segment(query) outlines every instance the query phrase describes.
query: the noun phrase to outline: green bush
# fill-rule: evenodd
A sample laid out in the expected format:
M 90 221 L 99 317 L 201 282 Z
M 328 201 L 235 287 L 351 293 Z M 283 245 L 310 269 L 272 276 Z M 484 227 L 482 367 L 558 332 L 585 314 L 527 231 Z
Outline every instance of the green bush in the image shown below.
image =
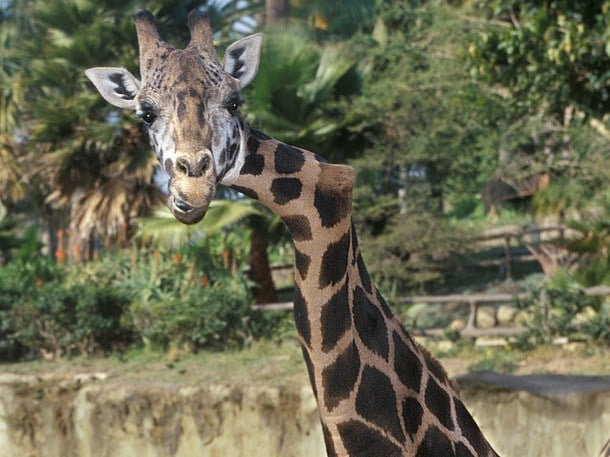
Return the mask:
M 115 288 L 111 286 L 91 282 L 87 284 L 67 284 L 58 280 L 42 285 L 21 298 L 13 308 L 11 315 L 13 330 L 12 338 L 22 347 L 46 357 L 54 358 L 74 354 L 84 354 L 88 355 L 105 352 L 123 347 L 133 341 L 133 334 L 130 328 L 122 325 L 123 316 L 128 307 L 130 300 L 125 290 Z
M 124 347 L 134 341 L 134 333 L 125 316 L 131 299 L 129 292 L 116 281 L 116 271 L 111 268 L 100 268 L 101 264 L 91 264 L 66 267 L 58 265 L 50 258 L 40 255 L 16 260 L 3 267 L 0 276 L 0 360 L 13 360 L 28 356 L 42 356 L 52 358 L 74 354 L 89 354 L 105 352 Z
M 58 266 L 52 260 L 41 256 L 34 261 L 15 261 L 5 266 L 0 273 L 0 360 L 14 360 L 29 356 L 53 358 L 79 354 L 90 355 L 125 349 L 128 345 L 143 344 L 163 350 L 174 344 L 193 351 L 205 348 L 219 349 L 243 345 L 257 338 L 284 338 L 294 331 L 290 314 L 255 312 L 252 308 L 251 285 L 239 270 L 229 271 L 208 261 L 201 265 L 199 255 L 164 253 L 156 251 L 134 251 L 106 256 L 101 260 L 72 266 Z
M 3 268 L 0 277 L 0 360 L 13 360 L 23 356 L 25 349 L 18 341 L 15 336 L 15 327 L 13 317 L 13 309 L 23 295 L 26 288 L 24 285 L 19 269 L 16 264 L 9 264 Z
M 166 301 L 152 300 L 146 303 L 136 301 L 131 304 L 131 312 L 134 324 L 144 341 L 154 347 L 168 347 L 170 343 L 185 346 L 194 351 L 204 348 L 222 348 L 242 345 L 254 336 L 257 328 L 251 324 L 256 320 L 255 313 L 251 308 L 252 300 L 248 284 L 244 281 L 228 275 L 208 285 L 193 283 L 189 284 L 182 293 L 170 294 Z
M 20 322 L 16 314 L 24 306 L 38 293 L 38 288 L 49 281 L 54 281 L 65 272 L 51 260 L 43 256 L 24 255 L 21 251 L 18 259 L 2 267 L 0 278 L 0 359 L 7 360 L 13 360 L 22 357 L 32 349 L 19 338 Z
M 533 290 L 533 300 L 518 302 L 518 306 L 523 310 L 527 331 L 519 336 L 518 343 L 521 347 L 530 347 L 543 343 L 550 343 L 558 337 L 571 337 L 577 339 L 583 339 L 610 342 L 610 318 L 602 313 L 600 307 L 601 297 L 591 297 L 586 295 L 582 286 L 576 282 L 568 271 L 560 270 L 556 275 L 549 279 L 541 286 Z

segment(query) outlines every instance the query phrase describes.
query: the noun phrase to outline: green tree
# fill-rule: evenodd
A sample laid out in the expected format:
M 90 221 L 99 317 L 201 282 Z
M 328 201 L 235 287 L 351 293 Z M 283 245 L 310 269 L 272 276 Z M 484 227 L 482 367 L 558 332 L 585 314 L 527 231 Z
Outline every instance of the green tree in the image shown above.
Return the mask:
M 244 218 L 256 214 L 260 214 L 260 210 L 253 200 L 240 199 L 236 201 L 216 199 L 212 201 L 204 219 L 197 225 L 186 225 L 178 222 L 166 207 L 158 208 L 152 216 L 142 219 L 138 231 L 138 237 L 147 243 L 151 243 L 158 247 L 169 248 L 178 248 L 191 243 L 198 238 L 214 235 L 222 231 L 228 226 L 237 223 Z
M 313 150 L 330 160 L 341 161 L 358 149 L 349 139 L 348 130 L 351 119 L 347 114 L 347 101 L 358 93 L 367 68 L 358 64 L 347 43 L 329 44 L 317 44 L 308 30 L 299 26 L 277 26 L 266 33 L 259 71 L 253 89 L 246 92 L 247 104 L 245 108 L 247 122 L 281 141 Z
M 345 38 L 350 36 L 356 31 L 366 26 L 376 14 L 378 2 L 367 0 L 341 0 L 330 2 L 323 0 L 311 0 L 306 2 L 299 0 L 265 0 L 265 7 L 264 26 L 269 27 L 281 22 L 299 23 L 309 27 L 322 37 L 332 36 Z
M 517 165 L 549 171 L 558 182 L 537 204 L 540 209 L 546 200 L 547 208 L 555 207 L 562 213 L 560 206 L 567 201 L 558 188 L 570 182 L 571 200 L 591 200 L 581 192 L 573 192 L 573 185 L 591 190 L 596 187 L 590 180 L 592 170 L 585 162 L 597 162 L 606 150 L 601 143 L 607 143 L 610 138 L 610 131 L 604 117 L 610 108 L 610 88 L 607 83 L 610 75 L 610 2 L 574 2 L 566 0 L 549 2 L 497 0 L 480 0 L 478 5 L 488 19 L 485 26 L 471 38 L 469 46 L 470 73 L 478 80 L 486 82 L 508 95 L 506 99 L 512 109 L 511 136 L 520 138 L 505 145 L 515 157 Z
M 460 252 L 464 244 L 464 234 L 449 225 L 444 215 L 453 208 L 469 206 L 466 216 L 475 208 L 481 186 L 497 166 L 496 148 L 504 117 L 504 101 L 490 91 L 482 91 L 469 78 L 460 54 L 467 30 L 453 7 L 426 2 L 392 3 L 383 3 L 378 20 L 370 34 L 363 34 L 356 42 L 360 53 L 358 57 L 369 62 L 371 71 L 364 84 L 362 94 L 351 106 L 350 115 L 357 120 L 351 129 L 366 139 L 364 154 L 352 162 L 358 169 L 358 185 L 355 193 L 355 219 L 365 235 L 363 243 L 370 259 L 384 259 L 380 262 L 369 262 L 377 276 L 390 284 L 400 284 L 403 289 L 430 284 L 442 277 L 443 266 L 448 266 L 453 253 Z
M 248 89 L 244 95 L 248 102 L 244 109 L 246 122 L 281 141 L 315 151 L 331 161 L 342 161 L 362 149 L 349 132 L 348 100 L 359 92 L 366 68 L 358 64 L 351 52 L 347 42 L 329 42 L 319 39 L 320 31 L 315 24 L 309 23 L 305 16 L 318 14 L 312 10 L 306 14 L 304 10 L 315 5 L 292 2 L 267 2 L 267 12 L 264 46 L 260 67 L 252 89 Z M 251 278 L 256 284 L 254 295 L 259 304 L 277 300 L 271 276 L 267 252 L 269 243 L 281 239 L 271 227 L 278 227 L 278 220 L 265 214 L 249 216 L 249 226 L 251 230 L 250 268 Z M 325 28 L 332 27 L 333 21 L 325 20 Z M 342 13 L 351 10 L 344 1 L 343 6 Z
M 17 161 L 19 150 L 19 145 L 16 137 L 19 124 L 18 119 L 18 107 L 23 98 L 23 84 L 18 71 L 19 59 L 16 50 L 16 41 L 19 34 L 19 23 L 15 17 L 16 11 L 12 2 L 7 2 L 0 14 L 0 198 L 4 204 L 17 200 L 23 196 L 25 191 L 22 179 L 23 172 Z
M 531 113 L 543 112 L 563 121 L 566 108 L 572 106 L 589 116 L 600 118 L 610 109 L 610 88 L 607 83 L 610 63 L 610 1 L 578 2 L 563 0 L 549 2 L 502 0 L 481 0 L 477 3 L 489 20 L 479 33 L 475 35 L 469 47 L 472 74 L 479 79 L 500 85 L 510 92 L 512 102 L 517 106 Z

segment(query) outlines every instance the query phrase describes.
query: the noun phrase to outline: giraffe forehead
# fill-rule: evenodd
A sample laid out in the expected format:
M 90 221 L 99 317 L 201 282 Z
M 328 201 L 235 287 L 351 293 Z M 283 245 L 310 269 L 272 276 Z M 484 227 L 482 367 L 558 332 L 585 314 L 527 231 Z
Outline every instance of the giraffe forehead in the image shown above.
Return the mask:
M 144 76 L 145 86 L 143 90 L 143 97 L 152 96 L 162 99 L 162 103 L 178 104 L 189 98 L 195 98 L 209 100 L 217 99 L 221 100 L 226 94 L 237 89 L 234 79 L 227 74 L 216 60 L 207 59 L 192 50 L 175 50 L 168 55 L 161 56 Z

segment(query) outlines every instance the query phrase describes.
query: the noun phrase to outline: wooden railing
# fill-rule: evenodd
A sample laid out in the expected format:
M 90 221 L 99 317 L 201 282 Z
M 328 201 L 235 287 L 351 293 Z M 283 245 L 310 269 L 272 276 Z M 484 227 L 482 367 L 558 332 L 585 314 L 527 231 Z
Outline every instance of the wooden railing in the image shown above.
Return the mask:
M 561 225 L 556 226 L 527 227 L 514 231 L 508 231 L 474 238 L 472 241 L 477 242 L 483 242 L 497 240 L 503 240 L 504 258 L 499 261 L 487 261 L 487 264 L 500 264 L 504 266 L 505 276 L 506 279 L 512 279 L 513 275 L 513 263 L 516 261 L 525 261 L 540 260 L 532 254 L 530 247 L 541 243 L 543 234 L 557 232 L 557 236 L 552 239 L 564 241 L 567 228 Z M 523 257 L 523 255 L 517 256 L 514 253 L 513 240 L 518 244 L 524 245 L 531 254 Z M 478 264 L 482 265 L 483 261 Z
M 461 332 L 462 336 L 468 337 L 489 336 L 507 336 L 517 334 L 524 331 L 524 327 L 514 326 L 508 327 L 478 328 L 476 321 L 477 311 L 481 303 L 510 303 L 516 300 L 523 300 L 534 299 L 531 293 L 507 294 L 497 293 L 499 294 L 459 294 L 415 296 L 402 297 L 394 301 L 398 304 L 419 303 L 435 304 L 459 303 L 468 304 L 469 312 L 465 328 Z M 475 238 L 470 241 L 477 242 L 487 242 L 497 240 L 503 240 L 504 253 L 503 258 L 493 261 L 493 265 L 504 265 L 507 280 L 512 278 L 513 263 L 518 260 L 536 260 L 534 256 L 521 256 L 517 257 L 514 253 L 514 244 L 527 246 L 530 253 L 530 247 L 543 243 L 543 234 L 557 233 L 552 240 L 564 240 L 568 229 L 560 224 L 555 226 L 529 227 L 513 231 L 507 231 Z M 281 302 L 283 303 L 260 304 L 254 305 L 253 309 L 271 311 L 287 311 L 292 310 L 293 306 L 292 302 Z M 597 286 L 589 288 L 584 291 L 587 296 L 605 296 L 610 295 L 610 286 Z M 445 329 L 415 329 L 416 333 L 435 335 L 444 333 Z M 290 264 L 271 267 L 278 270 L 292 268 Z
M 459 332 L 463 337 L 496 336 L 507 336 L 519 334 L 524 331 L 525 327 L 516 326 L 506 327 L 496 327 L 483 329 L 477 327 L 476 319 L 478 308 L 481 303 L 510 303 L 516 300 L 526 300 L 535 298 L 531 293 L 519 293 L 515 294 L 500 293 L 496 294 L 462 294 L 414 296 L 402 297 L 396 300 L 397 304 L 420 303 L 436 304 L 461 303 L 469 305 L 469 314 L 465 328 Z M 271 311 L 288 311 L 293 309 L 293 302 L 278 303 L 261 305 L 254 305 L 253 309 Z M 586 296 L 610 296 L 610 286 L 600 285 L 583 290 Z M 446 329 L 417 329 L 413 333 L 438 336 L 444 333 Z
M 416 296 L 402 297 L 397 300 L 397 303 L 461 303 L 469 305 L 469 315 L 465 328 L 460 332 L 462 336 L 467 337 L 490 336 L 508 336 L 518 334 L 524 331 L 524 327 L 517 326 L 503 327 L 497 327 L 482 329 L 477 327 L 476 319 L 478 308 L 481 303 L 510 303 L 516 300 L 526 300 L 535 298 L 531 293 L 505 294 L 498 293 L 496 294 L 460 294 L 429 296 Z M 606 296 L 610 295 L 610 286 L 600 285 L 584 289 L 585 296 Z M 420 332 L 433 335 L 444 333 L 445 329 L 422 329 Z

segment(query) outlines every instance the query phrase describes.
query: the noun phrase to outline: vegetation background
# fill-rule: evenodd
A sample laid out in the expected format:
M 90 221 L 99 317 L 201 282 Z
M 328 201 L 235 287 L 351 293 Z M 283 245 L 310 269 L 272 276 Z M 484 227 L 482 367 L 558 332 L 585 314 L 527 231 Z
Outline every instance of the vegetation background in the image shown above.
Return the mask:
M 349 163 L 359 171 L 353 213 L 363 242 L 366 262 L 390 302 L 408 294 L 486 290 L 506 283 L 506 274 L 478 265 L 489 250 L 477 238 L 495 227 L 562 224 L 570 229 L 568 238 L 530 246 L 537 263 L 513 272 L 510 289 L 547 290 L 554 320 L 533 312 L 528 341 L 535 343 L 576 332 L 597 344 L 608 344 L 610 315 L 607 299 L 585 299 L 582 289 L 610 282 L 610 116 L 610 1 L 421 0 L 247 1 L 2 0 L 0 8 L 0 360 L 107 353 L 140 346 L 165 349 L 174 345 L 190 349 L 239 347 L 258 338 L 282 338 L 291 334 L 290 317 L 253 311 L 251 304 L 281 300 L 283 292 L 273 282 L 269 265 L 292 262 L 291 245 L 280 222 L 260 206 L 224 189 L 202 223 L 191 228 L 177 224 L 166 210 L 156 182 L 155 159 L 134 115 L 108 106 L 86 80 L 83 69 L 94 66 L 124 66 L 137 75 L 137 42 L 131 14 L 144 7 L 156 14 L 162 35 L 178 47 L 187 43 L 186 15 L 193 7 L 209 11 L 218 49 L 251 32 L 264 31 L 265 39 L 259 75 L 246 91 L 242 114 L 246 122 L 283 141 L 318 152 L 331 161 Z M 575 325 L 573 317 L 587 308 L 592 318 Z M 538 310 L 534 302 L 521 305 Z

